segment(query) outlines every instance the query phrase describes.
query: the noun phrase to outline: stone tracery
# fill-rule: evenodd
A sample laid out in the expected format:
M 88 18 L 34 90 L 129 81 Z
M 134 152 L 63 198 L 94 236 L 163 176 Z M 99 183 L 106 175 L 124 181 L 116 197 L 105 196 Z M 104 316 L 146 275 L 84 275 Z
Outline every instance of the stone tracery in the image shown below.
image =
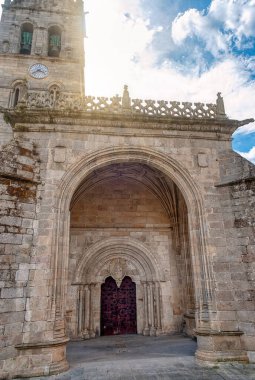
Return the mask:
M 110 98 L 104 97 L 82 96 L 78 94 L 61 92 L 58 98 L 53 101 L 53 100 L 49 91 L 30 91 L 28 96 L 27 107 L 32 109 L 41 108 L 60 110 L 73 110 L 94 113 L 123 114 L 121 113 L 147 116 L 151 116 L 196 119 L 207 118 L 211 119 L 226 118 L 226 116 L 223 112 L 223 100 L 221 97 L 221 106 L 214 104 L 194 103 L 186 102 L 155 100 L 148 99 L 146 100 L 129 98 L 124 88 L 123 98 L 117 95 Z

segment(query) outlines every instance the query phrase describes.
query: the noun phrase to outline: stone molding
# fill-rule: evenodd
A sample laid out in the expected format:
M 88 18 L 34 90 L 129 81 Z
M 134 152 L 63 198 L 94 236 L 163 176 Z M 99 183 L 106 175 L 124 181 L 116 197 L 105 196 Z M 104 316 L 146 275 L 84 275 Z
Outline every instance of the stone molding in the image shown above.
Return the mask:
M 24 350 L 38 348 L 44 348 L 52 346 L 60 346 L 65 344 L 69 342 L 70 339 L 69 338 L 66 338 L 58 340 L 43 342 L 30 343 L 26 343 L 20 344 L 15 346 L 16 349 L 20 350 Z
M 113 259 L 124 257 L 134 264 L 140 273 L 140 276 L 143 281 L 165 281 L 165 276 L 156 259 L 150 250 L 145 245 L 138 241 L 130 238 L 123 238 L 108 238 L 94 244 L 88 248 L 79 262 L 75 272 L 76 274 L 73 283 L 83 284 L 81 283 L 95 282 L 98 277 L 98 273 L 102 270 L 106 263 Z
M 195 329 L 195 331 L 196 335 L 201 336 L 209 336 L 214 335 L 221 336 L 240 336 L 244 334 L 243 332 L 239 330 L 235 331 L 222 331 L 207 329 Z
M 206 140 L 223 140 L 230 141 L 233 133 L 237 128 L 253 121 L 252 119 L 241 121 L 226 119 L 208 119 L 202 118 L 194 119 L 182 117 L 174 118 L 163 116 L 148 116 L 136 114 L 94 113 L 79 111 L 44 109 L 30 109 L 26 108 L 4 109 L 0 109 L 4 116 L 6 121 L 11 124 L 15 132 L 69 133 L 83 134 L 86 133 L 97 135 L 124 136 L 134 137 L 132 136 L 170 138 L 181 138 L 204 139 L 206 134 Z
M 98 290 L 105 281 L 107 277 L 111 276 L 116 280 L 117 286 L 120 286 L 121 282 L 125 276 L 129 276 L 139 289 L 142 294 L 142 302 L 137 300 L 138 316 L 144 315 L 142 330 L 144 335 L 159 335 L 162 331 L 162 312 L 161 287 L 160 283 L 165 281 L 163 268 L 160 268 L 157 260 L 146 246 L 140 242 L 136 240 L 128 238 L 108 238 L 94 244 L 86 250 L 82 258 L 78 263 L 75 271 L 76 275 L 72 284 L 78 286 L 77 330 L 79 335 L 85 339 L 95 338 L 96 334 L 95 325 L 100 325 L 99 321 L 94 321 L 94 310 L 99 308 L 100 298 Z M 119 267 L 116 272 L 116 265 Z

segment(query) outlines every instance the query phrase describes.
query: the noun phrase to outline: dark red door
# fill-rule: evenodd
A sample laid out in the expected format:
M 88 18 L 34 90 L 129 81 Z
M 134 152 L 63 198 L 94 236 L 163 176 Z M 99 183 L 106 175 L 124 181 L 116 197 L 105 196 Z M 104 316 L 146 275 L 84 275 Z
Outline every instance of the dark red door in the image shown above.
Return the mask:
M 112 277 L 108 277 L 101 288 L 101 335 L 133 334 L 137 333 L 136 318 L 136 285 L 132 281 L 130 277 L 125 277 L 122 282 L 120 288 L 118 288 L 116 282 Z

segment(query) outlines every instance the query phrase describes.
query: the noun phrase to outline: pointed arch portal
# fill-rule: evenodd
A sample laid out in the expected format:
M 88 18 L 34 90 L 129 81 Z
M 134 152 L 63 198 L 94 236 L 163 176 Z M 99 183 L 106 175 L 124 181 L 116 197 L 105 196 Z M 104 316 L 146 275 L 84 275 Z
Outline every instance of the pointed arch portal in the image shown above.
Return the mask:
M 196 321 L 191 327 L 210 327 L 212 312 L 214 305 L 210 264 L 206 249 L 206 239 L 201 192 L 187 171 L 171 157 L 147 148 L 118 148 L 114 147 L 92 153 L 70 168 L 63 178 L 56 201 L 56 222 L 55 239 L 53 247 L 54 257 L 55 279 L 52 291 L 52 312 L 59 327 L 58 320 L 64 320 L 68 314 L 70 336 L 80 336 L 90 338 L 102 334 L 101 313 L 101 286 L 111 274 L 110 268 L 114 261 L 124 260 L 123 266 L 128 268 L 125 274 L 131 277 L 136 286 L 137 318 L 137 331 L 146 335 L 152 335 L 180 330 L 186 313 L 188 315 L 187 322 Z M 111 180 L 118 186 L 125 180 L 125 188 L 135 183 L 137 187 L 134 193 L 138 194 L 141 186 L 157 200 L 156 212 L 165 213 L 170 225 L 165 225 L 172 237 L 172 252 L 175 252 L 175 261 L 169 264 L 168 259 L 163 251 L 169 251 L 162 238 L 158 244 L 156 237 L 153 244 L 148 240 L 143 243 L 132 235 L 139 237 L 139 232 L 132 230 L 131 236 L 109 237 L 109 232 L 114 228 L 109 224 L 105 230 L 109 231 L 105 234 L 92 229 L 96 226 L 100 228 L 101 218 L 93 219 L 93 227 L 87 218 L 88 210 L 76 225 L 76 210 L 88 207 L 95 202 L 94 198 L 101 187 L 102 194 Z M 101 239 L 86 237 L 86 243 L 81 252 L 77 247 L 70 247 L 69 241 L 75 240 L 79 231 L 85 229 L 94 231 L 91 236 L 101 235 Z M 179 287 L 177 279 L 169 275 L 174 265 L 180 266 L 174 271 L 183 271 L 182 289 L 175 291 Z M 156 235 L 157 222 L 137 226 L 143 228 L 151 226 L 151 235 Z M 115 235 L 121 232 L 121 223 L 114 230 Z M 97 204 L 99 208 L 102 216 L 105 205 Z M 76 313 L 71 312 L 76 307 L 71 299 L 77 299 Z M 69 270 L 73 264 L 72 272 L 76 274 L 74 279 Z M 147 208 L 153 200 L 148 196 Z M 127 197 L 132 197 L 131 191 Z M 135 199 L 138 205 L 140 199 Z M 82 219 L 85 224 L 80 225 Z M 172 295 L 168 291 L 171 287 Z M 82 206 L 82 201 L 87 204 Z M 114 220 L 114 215 L 109 219 Z M 181 225 L 177 220 L 182 220 Z M 111 212 L 105 213 L 110 216 Z

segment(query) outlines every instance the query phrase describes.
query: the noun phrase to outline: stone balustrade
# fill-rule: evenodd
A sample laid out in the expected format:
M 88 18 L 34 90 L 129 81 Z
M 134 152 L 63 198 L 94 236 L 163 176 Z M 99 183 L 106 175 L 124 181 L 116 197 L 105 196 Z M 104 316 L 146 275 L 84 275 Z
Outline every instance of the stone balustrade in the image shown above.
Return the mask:
M 76 94 L 54 91 L 42 91 L 38 92 L 32 91 L 27 92 L 25 100 L 23 98 L 23 105 L 31 109 L 42 109 L 80 111 L 92 113 L 125 114 L 174 118 L 182 118 L 199 119 L 203 118 L 210 119 L 226 118 L 224 107 L 223 99 L 218 93 L 218 98 L 215 104 L 211 104 L 183 102 L 175 101 L 131 99 L 126 87 L 122 97 L 117 95 L 110 98 L 104 97 L 82 96 Z

